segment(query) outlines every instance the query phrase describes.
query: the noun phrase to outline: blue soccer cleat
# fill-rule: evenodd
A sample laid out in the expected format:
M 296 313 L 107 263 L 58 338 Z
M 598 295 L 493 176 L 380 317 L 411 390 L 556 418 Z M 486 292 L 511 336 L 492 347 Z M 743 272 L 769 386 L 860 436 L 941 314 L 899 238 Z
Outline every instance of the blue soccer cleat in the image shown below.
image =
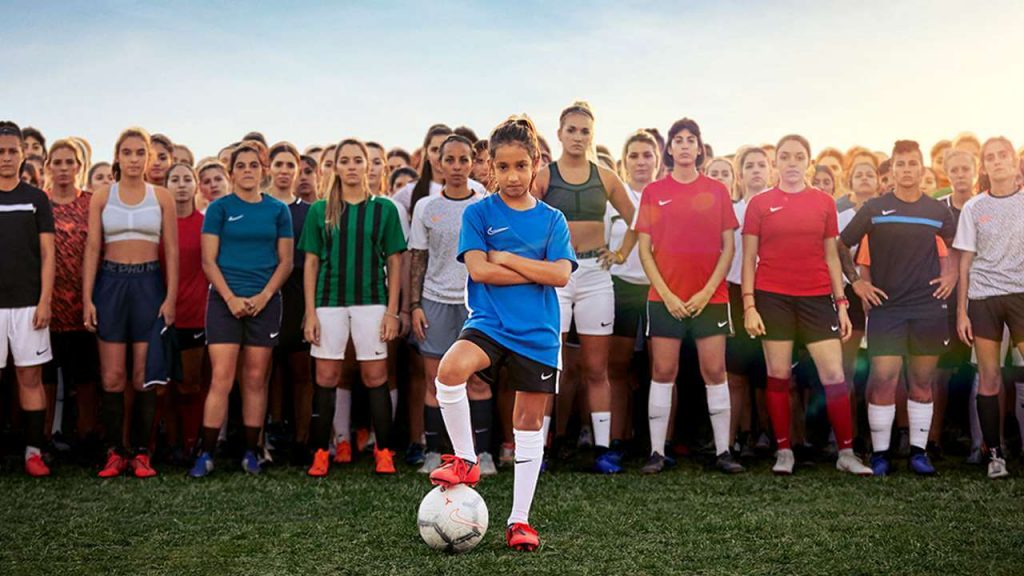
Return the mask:
M 874 476 L 888 476 L 891 472 L 891 464 L 887 454 L 873 454 L 870 459 L 870 466 Z
M 616 456 L 610 451 L 606 451 L 594 459 L 593 471 L 602 474 L 616 474 L 622 472 L 622 468 L 616 461 Z
M 932 464 L 927 453 L 925 452 L 919 452 L 911 455 L 909 459 L 909 467 L 915 474 L 923 476 L 931 476 L 936 474 L 936 470 Z
M 262 473 L 262 468 L 258 458 L 254 452 L 250 450 L 245 452 L 242 461 L 242 469 L 247 473 L 253 475 L 258 475 Z
M 214 464 L 212 456 L 208 451 L 201 451 L 198 456 L 192 468 L 189 470 L 188 475 L 192 478 L 202 478 L 207 476 L 214 470 Z

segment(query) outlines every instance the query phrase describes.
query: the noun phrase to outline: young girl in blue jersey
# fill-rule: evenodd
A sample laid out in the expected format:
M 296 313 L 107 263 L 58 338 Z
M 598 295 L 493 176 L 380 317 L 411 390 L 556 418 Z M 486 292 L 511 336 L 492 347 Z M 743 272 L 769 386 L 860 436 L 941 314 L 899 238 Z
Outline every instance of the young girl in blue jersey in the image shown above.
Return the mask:
M 537 533 L 527 521 L 542 461 L 544 439 L 541 430 L 547 402 L 556 389 L 560 349 L 560 312 L 555 287 L 565 286 L 577 265 L 564 215 L 529 194 L 540 165 L 540 148 L 534 126 L 527 117 L 512 117 L 497 127 L 490 136 L 492 171 L 498 192 L 469 207 L 464 212 L 457 258 L 466 264 L 469 273 L 466 298 L 469 315 L 459 338 L 440 361 L 436 382 L 437 398 L 455 454 L 443 456 L 443 465 L 430 474 L 431 482 L 438 485 L 477 484 L 480 474 L 473 438 L 466 382 L 474 373 L 491 382 L 503 366 L 516 392 L 513 418 L 515 445 L 515 476 L 513 505 L 506 532 L 508 547 L 531 552 L 540 545 Z

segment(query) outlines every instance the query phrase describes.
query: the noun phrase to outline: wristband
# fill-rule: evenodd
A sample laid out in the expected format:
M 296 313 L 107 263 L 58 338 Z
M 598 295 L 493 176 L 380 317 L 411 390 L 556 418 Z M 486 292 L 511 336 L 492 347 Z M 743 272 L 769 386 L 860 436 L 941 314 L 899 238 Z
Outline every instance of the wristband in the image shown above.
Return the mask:
M 834 303 L 836 307 L 843 306 L 849 307 L 849 299 L 845 297 L 840 298 L 834 299 Z
M 387 313 L 386 311 L 385 316 L 391 317 L 397 320 L 400 320 L 400 316 L 397 314 Z
M 746 296 L 754 297 L 756 293 L 752 292 L 741 293 L 741 297 L 748 297 Z

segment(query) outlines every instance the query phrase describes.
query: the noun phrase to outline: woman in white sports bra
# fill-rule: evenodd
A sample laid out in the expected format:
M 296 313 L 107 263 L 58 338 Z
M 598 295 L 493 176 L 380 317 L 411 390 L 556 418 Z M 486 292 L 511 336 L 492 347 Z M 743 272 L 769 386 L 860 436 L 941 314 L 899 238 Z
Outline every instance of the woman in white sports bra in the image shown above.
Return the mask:
M 117 477 L 130 467 L 137 478 L 145 478 L 157 475 L 150 463 L 148 450 L 156 405 L 156 392 L 145 388 L 148 343 L 153 334 L 174 323 L 178 281 L 178 250 L 176 212 L 173 199 L 167 189 L 145 183 L 151 146 L 149 135 L 140 128 L 129 128 L 118 137 L 112 169 L 116 181 L 109 189 L 95 192 L 90 203 L 88 236 L 83 265 L 83 301 L 85 327 L 98 335 L 102 387 L 101 418 L 107 433 L 108 457 L 100 478 Z M 134 389 L 130 459 L 122 441 L 125 390 L 129 379 L 126 369 L 129 344 L 133 356 L 131 382 Z M 166 266 L 166 287 L 159 256 L 162 241 Z

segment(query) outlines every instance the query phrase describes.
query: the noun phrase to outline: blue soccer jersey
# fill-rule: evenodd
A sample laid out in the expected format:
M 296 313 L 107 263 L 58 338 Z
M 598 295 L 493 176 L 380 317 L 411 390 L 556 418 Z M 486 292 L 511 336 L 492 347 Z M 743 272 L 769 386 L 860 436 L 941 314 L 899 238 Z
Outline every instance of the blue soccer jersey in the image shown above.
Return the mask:
M 560 311 L 555 287 L 532 284 L 501 286 L 478 283 L 468 278 L 466 291 L 467 307 L 470 313 L 463 328 L 479 330 L 512 352 L 550 367 L 559 367 L 560 337 Z M 575 271 L 577 264 L 566 220 L 561 212 L 540 201 L 531 210 L 519 211 L 508 207 L 497 193 L 465 208 L 457 258 L 462 263 L 467 252 L 477 250 L 486 253 L 492 250 L 509 252 L 530 259 L 547 261 L 568 260 Z

